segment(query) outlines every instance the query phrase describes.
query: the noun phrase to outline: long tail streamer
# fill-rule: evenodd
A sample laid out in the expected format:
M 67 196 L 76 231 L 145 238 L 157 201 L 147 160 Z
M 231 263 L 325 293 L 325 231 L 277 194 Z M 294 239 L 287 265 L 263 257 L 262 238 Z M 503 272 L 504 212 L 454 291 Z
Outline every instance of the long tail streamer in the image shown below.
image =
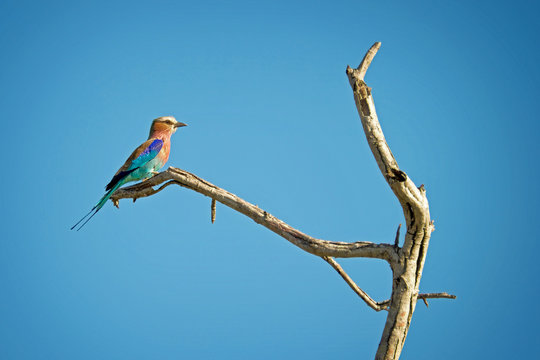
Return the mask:
M 92 209 L 82 218 L 74 225 L 71 228 L 72 231 L 75 228 L 82 222 L 82 225 L 79 226 L 76 231 L 79 231 L 106 203 L 107 201 L 112 195 L 123 183 L 123 181 L 119 181 L 112 189 L 108 191 Z M 85 220 L 86 218 L 86 221 L 83 222 L 83 220 Z

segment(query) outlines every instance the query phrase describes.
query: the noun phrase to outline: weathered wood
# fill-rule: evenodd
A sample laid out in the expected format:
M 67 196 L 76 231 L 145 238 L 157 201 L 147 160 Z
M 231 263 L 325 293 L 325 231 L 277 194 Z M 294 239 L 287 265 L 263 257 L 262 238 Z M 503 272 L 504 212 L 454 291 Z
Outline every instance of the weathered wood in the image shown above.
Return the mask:
M 403 248 L 398 251 L 398 262 L 392 264 L 393 276 L 393 284 L 387 319 L 381 340 L 376 355 L 376 359 L 399 359 L 415 308 L 418 297 L 419 286 L 430 237 L 433 227 L 433 223 L 430 218 L 429 207 L 424 187 L 418 188 L 408 176 L 399 167 L 386 141 L 378 119 L 371 91 L 364 81 L 364 77 L 368 66 L 380 47 L 380 43 L 375 43 L 366 55 L 364 59 L 357 69 L 347 67 L 346 71 L 353 93 L 357 109 L 362 122 L 367 141 L 382 174 L 402 206 L 406 222 L 407 231 L 405 237 Z
M 176 184 L 193 190 L 211 198 L 249 217 L 258 223 L 286 239 L 295 245 L 308 252 L 318 256 L 328 256 L 342 258 L 358 257 L 377 258 L 392 262 L 398 261 L 397 251 L 392 244 L 379 244 L 363 241 L 351 243 L 317 239 L 301 232 L 275 217 L 266 211 L 215 185 L 193 174 L 181 169 L 171 167 L 166 170 L 144 182 L 127 187 L 118 189 L 111 198 L 116 207 L 121 198 L 139 198 L 154 195 L 170 185 Z M 155 191 L 152 187 L 160 184 L 164 184 Z
M 430 218 L 429 207 L 424 186 L 417 187 L 404 171 L 400 169 L 386 141 L 377 116 L 371 90 L 364 81 L 365 75 L 373 59 L 380 47 L 380 43 L 375 43 L 367 53 L 357 69 L 347 67 L 346 72 L 353 91 L 353 95 L 368 143 L 383 176 L 396 196 L 402 207 L 406 223 L 406 232 L 403 248 L 399 247 L 400 224 L 393 244 L 364 242 L 348 243 L 318 239 L 303 233 L 256 206 L 225 190 L 187 171 L 172 167 L 144 182 L 117 190 L 111 198 L 116 207 L 121 199 L 130 197 L 134 201 L 138 198 L 154 195 L 170 185 L 177 185 L 193 190 L 211 198 L 211 221 L 215 221 L 215 201 L 219 202 L 247 216 L 307 252 L 319 256 L 331 265 L 360 298 L 375 311 L 387 310 L 388 314 L 385 326 L 376 355 L 376 359 L 398 359 L 402 350 L 416 305 L 417 300 L 421 299 L 426 303 L 428 298 L 440 298 L 455 299 L 455 296 L 445 293 L 435 293 L 419 294 L 419 286 L 431 233 L 434 229 L 433 222 Z M 333 258 L 350 258 L 362 257 L 383 259 L 389 263 L 393 273 L 392 294 L 389 300 L 378 302 L 374 300 L 356 284 Z

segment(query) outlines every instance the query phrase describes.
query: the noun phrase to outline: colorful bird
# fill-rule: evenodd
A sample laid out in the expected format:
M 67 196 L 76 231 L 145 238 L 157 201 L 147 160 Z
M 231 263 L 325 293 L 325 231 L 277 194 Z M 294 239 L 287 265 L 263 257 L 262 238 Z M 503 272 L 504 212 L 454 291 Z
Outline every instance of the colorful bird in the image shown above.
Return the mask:
M 172 116 L 164 116 L 153 120 L 148 140 L 139 146 L 130 156 L 126 161 L 123 166 L 119 169 L 105 188 L 107 192 L 93 208 L 80 220 L 70 229 L 72 230 L 85 219 L 88 218 L 77 230 L 79 230 L 104 206 L 107 201 L 118 188 L 126 183 L 140 180 L 144 180 L 158 173 L 158 170 L 162 168 L 169 158 L 170 150 L 170 136 L 180 127 L 187 126 L 185 123 L 179 122 Z

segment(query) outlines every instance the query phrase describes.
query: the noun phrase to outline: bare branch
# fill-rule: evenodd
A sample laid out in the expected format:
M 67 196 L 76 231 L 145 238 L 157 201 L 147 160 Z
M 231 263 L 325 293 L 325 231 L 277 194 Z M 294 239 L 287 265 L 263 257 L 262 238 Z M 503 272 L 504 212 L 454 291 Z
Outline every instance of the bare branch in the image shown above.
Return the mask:
M 165 171 L 143 182 L 124 188 L 118 189 L 111 198 L 115 204 L 122 198 L 139 198 L 153 195 L 169 185 L 176 184 L 198 192 L 215 200 L 249 217 L 257 223 L 262 225 L 309 253 L 319 256 L 327 256 L 343 258 L 356 257 L 363 257 L 384 259 L 391 264 L 397 261 L 397 253 L 392 244 L 377 244 L 369 242 L 357 242 L 353 243 L 330 241 L 317 239 L 303 233 L 256 206 L 221 188 L 189 172 L 171 167 Z M 157 191 L 151 187 L 164 183 Z
M 361 299 L 365 301 L 368 306 L 377 311 L 388 310 L 389 305 L 390 307 L 391 300 L 387 300 L 379 302 L 377 302 L 373 299 L 355 283 L 340 265 L 333 258 L 324 256 L 323 255 L 322 259 L 329 263 L 339 274 L 351 288 Z M 457 299 L 456 295 L 449 294 L 445 292 L 439 293 L 426 293 L 418 294 L 417 300 L 423 300 L 427 307 L 428 307 L 427 299 Z
M 143 187 L 136 197 L 133 197 L 133 202 L 135 203 L 137 199 L 143 197 L 147 197 L 158 193 L 167 187 L 174 184 L 179 185 L 181 185 L 174 181 L 169 181 L 161 186 L 156 190 L 153 189 L 152 185 L 150 185 L 150 182 L 143 182 L 140 184 L 146 184 L 150 186 L 147 186 Z M 111 199 L 115 207 L 119 208 L 119 200 L 116 196 L 112 196 Z M 155 182 L 159 180 L 158 179 L 154 179 L 159 177 L 159 175 L 157 175 L 151 178 L 155 180 L 152 182 L 158 184 L 161 182 Z
M 365 301 L 368 306 L 377 311 L 385 310 L 388 304 L 383 304 L 382 306 L 370 297 L 369 295 L 356 285 L 356 284 L 348 275 L 338 263 L 331 257 L 323 256 L 322 258 L 332 266 L 339 274 L 351 288 L 361 299 Z
M 394 247 L 399 247 L 399 243 L 400 231 L 402 224 L 399 224 L 397 230 L 395 238 Z
M 416 303 L 416 298 L 431 234 L 433 228 L 430 218 L 429 207 L 424 187 L 418 188 L 406 173 L 400 169 L 397 162 L 388 145 L 379 122 L 370 88 L 364 81 L 365 74 L 372 60 L 381 44 L 376 42 L 367 53 L 357 69 L 347 67 L 346 72 L 352 89 L 355 102 L 368 144 L 383 176 L 400 203 L 405 217 L 407 229 L 402 249 L 397 248 L 399 260 L 393 268 L 393 279 L 392 296 L 389 302 L 388 316 L 375 359 L 395 359 L 399 358 L 412 318 Z
M 379 167 L 381 172 L 403 206 L 407 203 L 414 206 L 415 209 L 424 210 L 427 204 L 425 193 L 420 191 L 409 178 L 404 171 L 400 170 L 396 160 L 393 155 L 386 141 L 376 113 L 375 107 L 371 93 L 371 89 L 366 84 L 363 79 L 369 65 L 381 43 L 375 43 L 364 58 L 358 69 L 353 69 L 348 66 L 346 72 L 350 82 L 357 107 L 368 143 Z
M 358 74 L 359 78 L 363 80 L 368 69 L 373 59 L 380 48 L 381 44 L 381 42 L 375 42 L 365 55 L 363 59 L 359 65 L 357 69 L 359 72 Z
M 421 299 L 435 299 L 439 298 L 452 299 L 457 299 L 457 296 L 452 294 L 449 294 L 445 292 L 440 292 L 442 293 L 423 293 L 418 295 L 418 298 Z
M 211 204 L 211 219 L 212 225 L 215 221 L 216 215 L 216 200 L 214 199 L 212 199 Z
M 351 243 L 322 240 L 307 235 L 278 219 L 267 212 L 229 192 L 189 172 L 172 167 L 144 182 L 117 190 L 110 199 L 116 206 L 121 198 L 130 198 L 134 201 L 138 198 L 154 195 L 170 185 L 175 184 L 195 191 L 212 198 L 211 213 L 212 223 L 215 219 L 215 205 L 217 201 L 247 216 L 307 252 L 321 257 L 333 267 L 366 304 L 377 311 L 388 310 L 388 316 L 377 352 L 376 359 L 394 360 L 399 358 L 410 326 L 417 301 L 421 298 L 427 305 L 427 299 L 436 298 L 456 299 L 455 295 L 444 293 L 433 293 L 419 294 L 419 287 L 430 238 L 434 225 L 430 217 L 429 206 L 424 185 L 417 187 L 409 176 L 400 168 L 386 141 L 376 112 L 371 90 L 364 81 L 365 75 L 381 44 L 377 42 L 367 52 L 357 69 L 353 69 L 347 66 L 346 72 L 352 89 L 355 102 L 370 149 L 384 178 L 397 198 L 403 210 L 406 223 L 406 230 L 402 248 L 399 247 L 401 223 L 398 227 L 394 244 L 377 244 L 369 242 L 359 242 Z M 392 294 L 389 300 L 377 302 L 361 289 L 356 284 L 333 258 L 349 258 L 351 257 L 365 257 L 383 259 L 390 264 L 393 274 Z M 161 185 L 157 190 L 152 187 Z
M 440 292 L 442 293 L 423 293 L 419 294 L 418 293 L 417 300 L 423 300 L 426 304 L 426 299 L 455 299 L 458 297 L 455 295 L 449 294 L 445 292 Z M 384 301 L 376 303 L 380 306 L 387 307 L 390 305 L 391 300 L 386 300 Z

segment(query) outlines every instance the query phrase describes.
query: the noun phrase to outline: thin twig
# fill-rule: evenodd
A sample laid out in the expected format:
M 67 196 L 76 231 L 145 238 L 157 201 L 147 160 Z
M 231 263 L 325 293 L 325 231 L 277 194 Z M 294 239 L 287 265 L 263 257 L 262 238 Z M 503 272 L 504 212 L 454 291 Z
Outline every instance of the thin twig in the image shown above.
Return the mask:
M 395 248 L 399 247 L 399 243 L 400 231 L 402 224 L 398 224 L 400 225 L 398 226 L 395 238 L 394 246 L 397 247 Z
M 351 288 L 361 299 L 365 301 L 368 306 L 377 311 L 385 310 L 386 306 L 381 306 L 359 287 L 356 284 L 348 275 L 340 265 L 331 257 L 323 256 L 322 258 L 332 266 L 339 274 Z
M 456 295 L 445 293 L 447 292 L 442 292 L 440 293 L 424 293 L 418 294 L 417 299 L 418 300 L 422 300 L 426 303 L 426 299 L 456 299 L 457 297 Z M 378 302 L 378 305 L 387 307 L 390 303 L 390 300 L 384 300 L 386 301 Z
M 457 299 L 457 296 L 452 294 L 449 294 L 445 292 L 440 292 L 442 293 L 423 293 L 418 295 L 418 298 L 421 299 L 431 299 L 440 298 L 453 299 Z
M 363 80 L 368 69 L 373 59 L 377 53 L 381 46 L 381 42 L 377 42 L 372 45 L 372 46 L 367 52 L 359 65 L 357 69 L 359 70 L 359 78 Z
M 214 199 L 212 199 L 211 204 L 211 219 L 212 225 L 215 221 L 216 217 L 216 200 Z

